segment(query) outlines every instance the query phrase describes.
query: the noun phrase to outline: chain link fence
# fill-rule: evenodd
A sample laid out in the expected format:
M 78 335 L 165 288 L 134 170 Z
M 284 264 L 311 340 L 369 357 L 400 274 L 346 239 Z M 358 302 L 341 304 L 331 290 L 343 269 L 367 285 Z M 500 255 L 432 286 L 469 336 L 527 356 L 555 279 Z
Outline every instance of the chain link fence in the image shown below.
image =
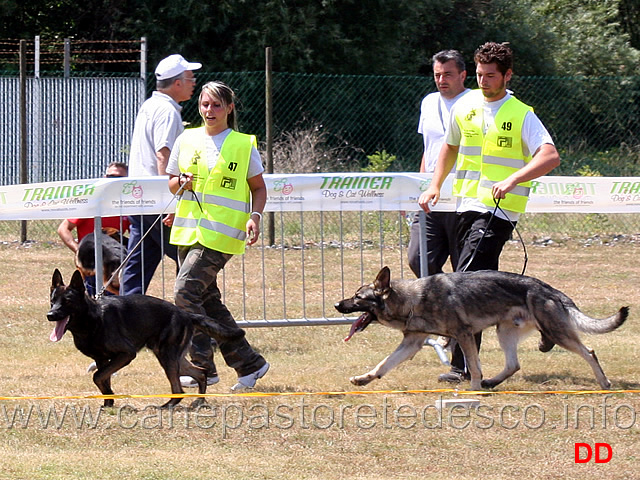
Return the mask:
M 431 77 L 322 75 L 273 73 L 274 169 L 276 174 L 330 171 L 359 171 L 370 163 L 368 157 L 384 150 L 395 158 L 388 171 L 417 171 L 423 142 L 417 132 L 421 98 L 436 89 Z M 532 106 L 550 131 L 561 154 L 562 164 L 553 175 L 640 176 L 640 77 L 513 77 L 510 87 L 519 98 Z M 45 98 L 49 105 L 60 105 L 38 120 L 42 128 L 28 133 L 29 153 L 38 145 L 44 145 L 46 153 L 35 166 L 30 156 L 28 169 L 39 172 L 37 182 L 101 176 L 106 165 L 113 160 L 126 161 L 135 112 L 141 101 L 140 95 L 118 88 L 106 88 L 95 94 L 74 97 L 81 105 L 69 106 L 62 87 L 49 89 Z M 640 220 L 636 215 L 526 214 L 520 223 L 526 239 L 532 241 L 547 238 L 590 238 L 596 235 L 614 238 L 635 238 Z M 265 143 L 265 72 L 211 72 L 197 71 L 198 86 L 215 79 L 228 83 L 236 91 L 240 130 L 258 135 L 263 150 Z M 0 125 L 1 185 L 19 182 L 18 122 L 15 72 L 0 72 L 0 96 L 4 113 Z M 29 239 L 55 242 L 57 221 L 30 221 L 28 227 Z M 0 222 L 0 241 L 15 241 L 20 235 L 20 222 Z M 193 126 L 200 124 L 196 95 L 183 107 L 183 120 Z M 139 83 L 131 74 L 83 73 L 60 82 L 77 82 L 79 78 L 126 78 Z M 129 105 L 113 118 L 95 114 L 95 104 Z M 85 124 L 88 134 L 76 135 L 54 127 L 70 124 Z M 107 139 L 111 154 L 92 150 L 97 140 Z M 153 74 L 146 78 L 147 96 L 155 87 Z M 395 231 L 401 226 L 394 220 L 389 227 Z M 357 221 L 353 232 L 361 231 Z M 468 86 L 475 87 L 475 81 L 471 79 Z M 41 110 L 32 105 L 30 112 Z M 57 149 L 56 145 L 64 145 L 65 150 Z M 375 234 L 370 241 L 377 242 Z
M 277 73 L 273 76 L 274 105 L 273 113 L 276 142 L 297 131 L 320 133 L 321 147 L 338 155 L 345 170 L 356 170 L 367 165 L 367 156 L 383 150 L 397 157 L 389 171 L 415 171 L 421 156 L 422 140 L 416 132 L 422 97 L 436 89 L 431 77 L 312 75 Z M 563 164 L 552 174 L 559 175 L 597 174 L 605 176 L 636 176 L 640 174 L 640 77 L 516 77 L 509 86 L 518 98 L 531 105 L 550 131 L 562 156 Z M 202 83 L 214 79 L 221 79 L 234 87 L 239 99 L 239 116 L 242 130 L 255 133 L 263 140 L 265 135 L 264 73 L 198 74 Z M 187 121 L 198 124 L 197 102 L 193 98 L 184 108 L 183 116 Z M 475 79 L 470 79 L 467 86 L 476 88 Z

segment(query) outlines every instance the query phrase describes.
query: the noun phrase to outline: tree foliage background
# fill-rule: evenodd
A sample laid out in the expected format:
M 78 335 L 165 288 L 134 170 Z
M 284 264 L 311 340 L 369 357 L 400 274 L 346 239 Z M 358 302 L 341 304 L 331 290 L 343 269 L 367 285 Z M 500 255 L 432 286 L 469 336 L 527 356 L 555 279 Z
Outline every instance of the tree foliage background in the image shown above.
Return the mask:
M 251 71 L 264 69 L 264 47 L 273 46 L 275 71 L 299 73 L 402 75 L 429 74 L 431 54 L 441 49 L 456 48 L 462 52 L 472 68 L 473 50 L 487 40 L 510 42 L 516 54 L 516 73 L 520 75 L 640 75 L 640 0 L 219 0 L 212 2 L 197 0 L 168 1 L 162 0 L 0 0 L 0 39 L 32 39 L 36 34 L 45 39 L 73 38 L 80 40 L 130 40 L 144 36 L 148 38 L 150 68 L 166 55 L 179 52 L 189 59 L 200 61 L 211 71 Z M 100 69 L 116 68 L 105 63 Z

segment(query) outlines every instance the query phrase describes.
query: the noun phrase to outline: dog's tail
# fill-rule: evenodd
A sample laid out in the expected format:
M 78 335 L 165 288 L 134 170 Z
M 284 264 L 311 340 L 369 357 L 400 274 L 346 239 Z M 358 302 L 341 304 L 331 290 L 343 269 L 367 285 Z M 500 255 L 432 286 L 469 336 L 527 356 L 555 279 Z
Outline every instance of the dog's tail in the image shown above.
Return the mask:
M 618 312 L 606 318 L 600 319 L 592 318 L 586 315 L 576 308 L 570 308 L 569 311 L 571 317 L 577 328 L 584 333 L 593 334 L 601 334 L 610 332 L 621 326 L 626 321 L 629 311 L 628 305 L 620 308 Z
M 245 331 L 237 327 L 230 327 L 216 322 L 207 316 L 198 314 L 190 314 L 195 327 L 216 340 L 218 342 L 238 340 L 245 336 Z

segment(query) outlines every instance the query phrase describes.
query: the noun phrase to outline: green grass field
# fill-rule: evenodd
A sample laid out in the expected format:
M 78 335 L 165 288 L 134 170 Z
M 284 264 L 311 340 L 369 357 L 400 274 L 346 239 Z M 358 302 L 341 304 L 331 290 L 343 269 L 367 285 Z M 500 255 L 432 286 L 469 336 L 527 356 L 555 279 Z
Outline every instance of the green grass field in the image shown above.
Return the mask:
M 489 395 L 456 394 L 437 382 L 437 375 L 446 370 L 429 347 L 365 390 L 351 386 L 347 378 L 367 371 L 397 347 L 401 334 L 375 324 L 345 344 L 346 326 L 264 328 L 247 330 L 248 339 L 273 365 L 268 375 L 259 382 L 255 396 L 211 396 L 206 409 L 160 412 L 153 408 L 166 400 L 155 396 L 169 393 L 169 384 L 153 355 L 146 351 L 113 378 L 114 391 L 134 398 L 118 398 L 114 409 L 101 410 L 102 399 L 86 398 L 99 393 L 86 369 L 90 361 L 76 350 L 68 333 L 59 344 L 48 341 L 51 327 L 45 319 L 52 271 L 58 266 L 68 281 L 73 268 L 70 252 L 60 244 L 0 244 L 0 396 L 17 398 L 0 400 L 0 479 L 339 479 L 430 479 L 596 478 L 623 479 L 637 478 L 640 403 L 638 366 L 640 360 L 637 287 L 639 246 L 634 243 L 586 246 L 570 242 L 554 247 L 529 247 L 529 273 L 568 293 L 588 315 L 607 316 L 623 305 L 631 306 L 630 320 L 617 331 L 603 336 L 584 336 L 585 343 L 595 350 L 615 393 L 583 393 L 599 388 L 589 366 L 580 358 L 557 347 L 545 355 L 537 351 L 537 337 L 530 337 L 519 348 L 522 370 Z M 613 454 L 610 463 L 574 463 L 575 443 L 609 443 Z M 486 331 L 481 356 L 486 377 L 502 369 L 503 358 L 493 331 Z M 479 409 L 436 410 L 435 401 L 457 397 L 479 399 Z M 236 377 L 217 354 L 221 383 L 208 389 L 210 394 L 227 394 Z M 523 253 L 515 244 L 508 244 L 503 255 L 503 270 L 520 271 Z M 240 284 L 233 280 L 239 263 L 230 263 L 228 299 L 241 296 Z M 267 302 L 274 311 L 282 307 L 277 284 Z M 357 264 L 360 253 L 347 251 L 345 263 Z M 314 281 L 306 280 L 305 287 L 313 304 Z M 348 287 L 354 290 L 360 283 L 359 271 Z M 246 304 L 261 302 L 249 291 Z M 289 269 L 295 273 L 296 256 L 291 256 Z M 150 292 L 159 296 L 160 286 L 156 281 Z M 239 306 L 230 300 L 230 308 L 236 313 Z

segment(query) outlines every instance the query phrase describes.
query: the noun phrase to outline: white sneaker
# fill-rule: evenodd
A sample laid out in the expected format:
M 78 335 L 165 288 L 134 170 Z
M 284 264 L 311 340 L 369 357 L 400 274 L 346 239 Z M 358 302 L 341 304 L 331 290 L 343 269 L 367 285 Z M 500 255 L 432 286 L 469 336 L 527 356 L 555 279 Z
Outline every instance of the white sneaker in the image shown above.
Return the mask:
M 89 365 L 87 369 L 87 373 L 92 373 L 98 370 L 97 365 L 95 361 Z M 113 373 L 112 376 L 116 376 L 117 375 L 117 371 L 116 373 Z
M 250 389 L 254 387 L 258 379 L 264 377 L 270 368 L 270 364 L 268 362 L 255 372 L 251 374 L 238 378 L 238 383 L 231 387 L 231 391 L 240 391 Z
M 198 388 L 198 383 L 194 378 L 190 376 L 180 376 L 180 381 L 183 388 Z M 206 381 L 207 387 L 218 383 L 220 379 L 218 375 L 216 375 L 211 377 L 207 377 L 207 383 Z

